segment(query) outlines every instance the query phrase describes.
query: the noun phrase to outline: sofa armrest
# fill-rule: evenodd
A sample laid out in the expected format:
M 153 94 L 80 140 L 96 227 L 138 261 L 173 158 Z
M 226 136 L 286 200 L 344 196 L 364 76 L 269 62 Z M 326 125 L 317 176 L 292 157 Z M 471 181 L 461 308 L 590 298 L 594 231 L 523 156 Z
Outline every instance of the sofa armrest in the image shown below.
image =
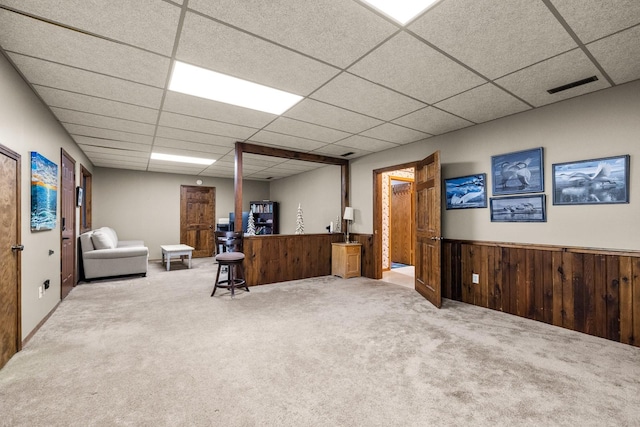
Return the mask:
M 148 247 L 122 247 L 124 248 L 105 249 L 95 250 L 83 253 L 83 259 L 110 259 L 125 258 L 143 256 L 148 256 Z

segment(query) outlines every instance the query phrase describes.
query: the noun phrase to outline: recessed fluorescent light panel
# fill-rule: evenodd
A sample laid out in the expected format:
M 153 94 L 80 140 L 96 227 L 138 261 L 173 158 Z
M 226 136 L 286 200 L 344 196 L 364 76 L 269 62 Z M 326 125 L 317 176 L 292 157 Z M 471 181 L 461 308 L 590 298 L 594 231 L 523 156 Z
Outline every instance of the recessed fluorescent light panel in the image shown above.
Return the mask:
M 156 160 L 160 160 L 176 162 L 188 163 L 206 165 L 212 165 L 215 161 L 214 159 L 210 159 L 193 157 L 174 155 L 152 152 L 151 155 L 151 159 Z
M 279 115 L 283 113 L 300 101 L 303 97 L 254 83 L 192 65 L 176 61 L 169 86 L 170 90 L 190 95 L 251 109 Z
M 404 25 L 432 5 L 440 0 L 362 0 L 393 19 Z

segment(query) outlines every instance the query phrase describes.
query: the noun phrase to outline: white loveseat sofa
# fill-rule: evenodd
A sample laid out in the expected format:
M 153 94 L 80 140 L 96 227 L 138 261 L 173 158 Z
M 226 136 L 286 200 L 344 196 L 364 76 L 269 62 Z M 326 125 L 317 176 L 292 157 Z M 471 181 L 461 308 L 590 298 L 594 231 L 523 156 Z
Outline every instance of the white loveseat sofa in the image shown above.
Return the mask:
M 80 239 L 84 276 L 85 280 L 104 277 L 138 274 L 146 277 L 148 262 L 148 250 L 143 241 L 133 240 L 123 241 L 119 240 L 115 230 L 109 227 L 103 227 L 80 234 Z

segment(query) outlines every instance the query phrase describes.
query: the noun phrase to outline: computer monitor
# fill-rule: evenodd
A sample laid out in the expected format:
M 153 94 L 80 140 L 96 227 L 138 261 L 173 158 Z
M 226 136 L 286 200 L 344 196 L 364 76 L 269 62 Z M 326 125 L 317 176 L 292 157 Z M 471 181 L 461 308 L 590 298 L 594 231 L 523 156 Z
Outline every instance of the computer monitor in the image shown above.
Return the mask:
M 248 226 L 248 222 L 249 212 L 242 212 L 242 232 L 246 233 Z M 229 216 L 229 231 L 235 231 L 235 213 L 230 211 Z

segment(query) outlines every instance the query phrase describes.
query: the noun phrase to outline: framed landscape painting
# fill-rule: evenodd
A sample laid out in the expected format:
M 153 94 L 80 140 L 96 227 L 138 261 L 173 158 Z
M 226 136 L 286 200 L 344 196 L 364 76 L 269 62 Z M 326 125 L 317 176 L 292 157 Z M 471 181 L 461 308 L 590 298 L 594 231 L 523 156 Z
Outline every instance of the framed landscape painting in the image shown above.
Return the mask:
M 490 202 L 491 222 L 546 222 L 546 198 L 544 194 L 536 194 L 538 195 L 516 196 L 496 198 L 491 198 Z
M 503 195 L 523 193 L 536 193 L 544 191 L 543 152 L 543 147 L 533 149 L 493 156 L 491 164 L 493 195 Z
M 482 174 L 471 175 L 454 178 L 445 179 L 446 209 L 487 208 L 486 179 L 486 174 Z
M 55 228 L 56 224 L 57 200 L 57 165 L 40 154 L 36 152 L 31 152 L 31 216 L 30 227 L 32 231 L 51 230 Z
M 552 168 L 553 172 L 553 205 L 602 204 L 629 203 L 629 174 L 630 156 L 625 154 L 620 156 L 554 164 Z

